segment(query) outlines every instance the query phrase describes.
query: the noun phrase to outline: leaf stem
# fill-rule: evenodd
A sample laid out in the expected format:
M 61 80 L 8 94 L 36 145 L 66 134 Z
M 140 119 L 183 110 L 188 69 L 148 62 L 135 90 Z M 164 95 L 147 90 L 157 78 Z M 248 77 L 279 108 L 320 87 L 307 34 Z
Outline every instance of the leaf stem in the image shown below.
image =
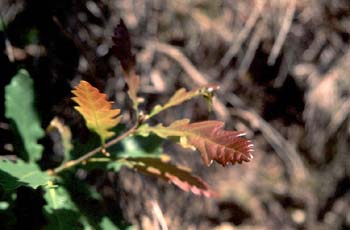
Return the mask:
M 104 149 L 109 147 L 117 143 L 128 136 L 132 134 L 136 131 L 139 126 L 139 122 L 135 122 L 137 123 L 128 130 L 122 134 L 108 142 L 103 146 L 102 147 L 98 147 L 94 149 L 80 157 L 74 160 L 71 160 L 56 168 L 49 170 L 48 169 L 48 173 L 52 175 L 56 175 L 63 171 L 86 161 L 93 156 L 100 152 Z

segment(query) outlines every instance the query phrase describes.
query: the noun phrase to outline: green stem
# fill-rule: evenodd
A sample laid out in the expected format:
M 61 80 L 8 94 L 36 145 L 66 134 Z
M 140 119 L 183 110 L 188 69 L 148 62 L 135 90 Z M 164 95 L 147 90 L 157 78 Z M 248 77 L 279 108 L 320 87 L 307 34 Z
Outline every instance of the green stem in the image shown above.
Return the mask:
M 104 149 L 109 147 L 117 143 L 128 136 L 134 133 L 137 129 L 139 125 L 139 122 L 136 123 L 136 124 L 127 131 L 114 139 L 106 143 L 104 146 L 96 148 L 87 153 L 80 157 L 74 160 L 69 161 L 58 167 L 54 169 L 50 170 L 48 170 L 50 175 L 56 175 L 63 171 L 67 169 L 75 166 L 81 163 L 86 161 L 93 156 L 100 152 Z

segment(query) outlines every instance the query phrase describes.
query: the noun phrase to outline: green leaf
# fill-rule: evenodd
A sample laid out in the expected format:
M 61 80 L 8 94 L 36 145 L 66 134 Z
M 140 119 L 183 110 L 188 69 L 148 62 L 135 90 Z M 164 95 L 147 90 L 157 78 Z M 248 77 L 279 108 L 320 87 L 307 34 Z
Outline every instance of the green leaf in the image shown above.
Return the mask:
M 33 81 L 26 70 L 21 69 L 13 78 L 10 84 L 5 87 L 5 116 L 10 119 L 15 123 L 24 145 L 25 150 L 28 155 L 29 161 L 35 161 L 40 159 L 42 155 L 43 150 L 43 146 L 37 143 L 39 139 L 43 137 L 45 133 L 44 132 L 40 125 L 40 122 L 34 107 L 34 94 Z
M 40 170 L 36 164 L 32 163 L 26 163 L 20 160 L 15 163 L 7 160 L 0 160 L 0 185 L 6 190 L 11 190 L 15 189 L 20 186 L 28 186 L 36 189 L 37 187 L 47 185 L 50 178 L 48 174 Z
M 99 225 L 101 229 L 102 230 L 119 230 L 120 228 L 115 225 L 108 217 L 103 217 L 102 220 Z
M 83 229 L 82 225 L 79 222 L 79 213 L 69 209 L 61 208 L 63 209 L 54 209 L 46 212 L 45 215 L 47 219 L 48 223 L 48 224 L 45 228 L 45 230 L 58 230 L 75 229 L 75 230 L 79 229 Z
M 55 230 L 76 229 L 84 229 L 79 221 L 80 217 L 80 213 L 79 213 L 77 208 L 74 203 L 71 199 L 69 194 L 64 187 L 60 186 L 53 186 L 53 183 L 50 181 L 45 193 L 44 198 L 47 203 L 44 207 L 45 213 L 48 223 L 47 227 L 45 229 Z
M 109 149 L 109 153 L 113 156 L 118 158 L 139 157 L 161 157 L 162 149 L 160 145 L 159 138 L 152 135 L 148 137 L 128 137 L 122 140 L 120 144 L 119 148 L 113 148 L 113 147 Z M 118 161 L 112 161 L 107 164 L 107 168 L 115 171 L 119 171 L 123 164 Z M 144 143 L 148 140 L 148 146 Z

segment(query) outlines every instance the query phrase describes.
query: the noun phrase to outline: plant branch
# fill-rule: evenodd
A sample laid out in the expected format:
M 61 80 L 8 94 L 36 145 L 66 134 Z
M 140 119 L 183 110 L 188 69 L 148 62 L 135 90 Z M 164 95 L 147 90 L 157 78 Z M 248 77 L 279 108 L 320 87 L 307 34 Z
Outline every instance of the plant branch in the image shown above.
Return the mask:
M 108 142 L 104 145 L 100 147 L 98 147 L 94 149 L 80 157 L 74 160 L 69 161 L 58 167 L 54 169 L 50 170 L 48 170 L 49 174 L 54 175 L 58 174 L 63 171 L 86 161 L 93 156 L 107 148 L 117 143 L 128 136 L 132 134 L 136 131 L 139 126 L 139 122 L 135 122 L 137 123 L 128 130 L 122 134 Z

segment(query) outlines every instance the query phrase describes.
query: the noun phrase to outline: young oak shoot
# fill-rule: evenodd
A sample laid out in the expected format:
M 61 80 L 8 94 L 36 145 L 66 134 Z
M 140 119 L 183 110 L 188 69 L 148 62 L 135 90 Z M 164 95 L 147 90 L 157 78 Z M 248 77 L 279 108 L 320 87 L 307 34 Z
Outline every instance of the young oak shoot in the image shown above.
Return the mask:
M 93 159 L 92 156 L 101 151 L 106 152 L 105 148 L 112 146 L 130 135 L 141 135 L 146 136 L 153 133 L 162 138 L 175 138 L 179 142 L 182 147 L 194 149 L 199 151 L 204 162 L 208 166 L 214 161 L 216 161 L 225 167 L 229 162 L 233 164 L 252 161 L 253 145 L 251 141 L 243 137 L 245 133 L 237 131 L 224 130 L 224 122 L 213 120 L 190 123 L 189 119 L 178 120 L 167 126 L 160 124 L 153 126 L 149 126 L 146 122 L 155 115 L 171 107 L 179 105 L 197 96 L 203 96 L 210 101 L 213 95 L 213 91 L 219 88 L 217 85 L 208 85 L 189 91 L 180 88 L 164 105 L 156 105 L 149 114 L 143 114 L 141 117 L 138 108 L 138 101 L 137 93 L 140 86 L 140 79 L 135 73 L 136 58 L 131 51 L 131 40 L 127 29 L 122 19 L 114 31 L 112 51 L 119 60 L 123 70 L 126 83 L 129 89 L 128 94 L 133 103 L 133 107 L 136 113 L 137 117 L 135 124 L 125 132 L 106 143 L 106 139 L 112 137 L 115 133 L 109 130 L 114 127 L 120 122 L 119 109 L 112 109 L 112 102 L 106 101 L 106 95 L 101 93 L 87 82 L 83 81 L 72 91 L 75 97 L 71 98 L 79 105 L 75 107 L 84 118 L 88 128 L 98 134 L 101 138 L 102 146 L 95 149 L 74 160 L 69 161 L 59 167 L 52 170 L 52 174 L 57 174 L 66 169 L 84 162 L 102 161 L 108 163 L 110 168 L 116 171 L 122 166 L 126 166 L 143 173 L 150 174 L 157 177 L 174 184 L 183 190 L 192 192 L 197 195 L 214 196 L 215 194 L 204 181 L 197 177 L 192 175 L 189 171 L 180 166 L 174 165 L 169 162 L 157 157 L 141 156 L 136 157 L 130 156 L 116 156 L 108 158 L 99 158 Z
M 106 138 L 111 137 L 114 133 L 108 130 L 118 124 L 121 117 L 116 117 L 119 113 L 118 109 L 112 110 L 111 107 L 111 102 L 106 101 L 106 95 L 101 93 L 95 88 L 85 81 L 81 81 L 79 85 L 72 91 L 75 97 L 71 98 L 80 105 L 75 107 L 82 115 L 86 122 L 87 127 L 97 133 L 101 138 L 103 145 Z M 166 160 L 159 158 L 146 156 L 144 157 L 128 157 L 115 160 L 120 164 L 124 165 L 143 173 L 152 175 L 164 180 L 172 183 L 184 191 L 190 191 L 197 195 L 203 195 L 208 197 L 215 196 L 215 194 L 204 181 L 197 177 L 192 175 L 190 171 L 183 168 L 183 167 L 172 164 Z M 113 159 L 107 158 L 107 161 L 113 162 Z

